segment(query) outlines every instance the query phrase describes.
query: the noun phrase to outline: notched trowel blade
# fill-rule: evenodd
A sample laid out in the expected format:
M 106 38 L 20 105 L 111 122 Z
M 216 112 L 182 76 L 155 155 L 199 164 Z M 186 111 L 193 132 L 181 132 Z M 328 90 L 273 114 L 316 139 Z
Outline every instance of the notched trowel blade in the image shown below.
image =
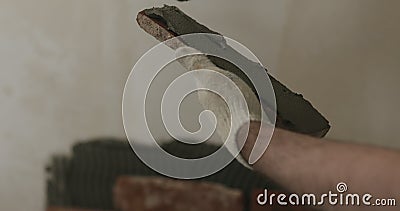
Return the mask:
M 324 137 L 330 128 L 329 122 L 312 106 L 310 102 L 303 98 L 303 96 L 292 91 L 269 74 L 270 79 L 275 93 L 277 112 L 276 126 L 285 129 L 295 132 L 306 134 L 317 137 Z M 203 33 L 220 34 L 197 22 L 193 19 L 174 6 L 165 6 L 158 8 L 145 9 L 137 14 L 137 23 L 148 33 L 160 41 L 164 41 L 177 36 L 195 33 Z M 252 88 L 253 92 L 257 95 L 253 85 L 244 73 L 237 67 L 228 61 L 215 57 L 208 57 L 218 67 L 236 74 Z M 229 46 L 216 45 L 217 48 L 226 48 L 236 54 L 235 56 L 248 60 L 248 65 L 254 65 L 254 62 L 249 60 Z M 168 46 L 175 49 L 180 46 L 176 43 Z M 195 49 L 202 51 L 200 45 Z

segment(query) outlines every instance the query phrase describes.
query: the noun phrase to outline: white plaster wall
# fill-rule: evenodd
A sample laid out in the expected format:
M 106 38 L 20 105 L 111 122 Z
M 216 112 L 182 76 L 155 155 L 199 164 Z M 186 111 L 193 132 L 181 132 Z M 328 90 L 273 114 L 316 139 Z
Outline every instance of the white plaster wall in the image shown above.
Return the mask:
M 1 61 L 0 86 L 0 210 L 44 210 L 45 198 L 45 189 L 44 166 L 51 154 L 59 152 L 68 152 L 71 144 L 80 139 L 102 136 L 124 136 L 121 117 L 121 101 L 124 82 L 136 60 L 147 50 L 157 42 L 140 29 L 134 20 L 137 12 L 141 9 L 166 3 L 181 5 L 183 9 L 204 23 L 246 44 L 262 57 L 264 62 L 272 66 L 277 64 L 277 53 L 280 43 L 280 33 L 284 26 L 276 22 L 283 20 L 284 3 L 260 1 L 245 5 L 244 12 L 259 11 L 254 15 L 244 16 L 240 10 L 243 5 L 243 1 L 195 1 L 188 3 L 181 3 L 173 1 L 84 0 L 71 0 L 67 1 L 55 0 L 0 0 L 0 57 Z M 261 28 L 247 23 L 260 17 L 264 17 L 266 21 Z M 270 43 L 268 50 L 258 44 L 258 40 Z M 224 8 L 222 15 L 217 8 Z M 142 131 L 138 131 L 139 138 Z
M 400 1 L 392 0 L 379 1 L 371 0 L 349 1 L 344 0 L 330 1 L 307 0 L 303 1 L 291 1 L 287 6 L 287 14 L 285 28 L 283 33 L 281 49 L 279 55 L 278 78 L 295 90 L 304 94 L 331 122 L 332 128 L 328 136 L 335 138 L 385 146 L 400 147 L 400 142 L 398 133 L 400 114 L 399 82 L 400 74 L 400 14 L 398 10 L 400 6 Z
M 79 139 L 101 136 L 124 136 L 121 117 L 121 99 L 124 82 L 133 64 L 143 53 L 157 42 L 138 28 L 134 20 L 136 13 L 143 8 L 163 4 L 176 4 L 199 21 L 244 44 L 255 53 L 270 70 L 293 89 L 303 93 L 333 123 L 330 137 L 374 143 L 391 146 L 400 146 L 396 132 L 400 101 L 397 94 L 399 74 L 396 70 L 400 67 L 399 52 L 398 1 L 361 0 L 347 1 L 342 0 L 328 1 L 309 0 L 303 1 L 288 0 L 252 1 L 227 0 L 223 1 L 195 0 L 185 3 L 172 1 L 124 0 L 117 1 L 107 0 L 35 0 L 0 0 L 0 62 L 0 210 L 43 210 L 45 201 L 44 165 L 52 153 L 68 151 L 72 143 Z

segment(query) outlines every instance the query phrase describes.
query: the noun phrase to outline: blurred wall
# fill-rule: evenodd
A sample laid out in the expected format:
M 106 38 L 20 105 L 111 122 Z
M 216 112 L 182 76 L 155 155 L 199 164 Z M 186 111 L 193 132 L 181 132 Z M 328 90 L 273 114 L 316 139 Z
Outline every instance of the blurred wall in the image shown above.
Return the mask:
M 244 44 L 253 51 L 270 71 L 291 88 L 302 93 L 331 121 L 332 127 L 329 137 L 392 146 L 399 146 L 396 121 L 400 116 L 396 108 L 400 106 L 400 100 L 397 96 L 399 72 L 399 38 L 400 29 L 397 23 L 400 17 L 397 11 L 400 2 L 395 0 L 320 1 L 316 0 L 258 1 L 244 2 L 239 0 L 213 1 L 192 1 L 185 3 L 170 1 L 87 0 L 83 1 L 38 0 L 34 1 L 2 0 L 0 4 L 0 56 L 2 69 L 0 75 L 0 210 L 44 210 L 45 190 L 44 165 L 52 153 L 67 152 L 72 143 L 78 140 L 101 136 L 124 136 L 121 117 L 121 104 L 123 85 L 133 65 L 140 56 L 157 42 L 138 28 L 134 20 L 136 13 L 143 8 L 166 3 L 175 4 L 204 24 Z
M 397 110 L 400 106 L 399 90 L 400 68 L 400 14 L 398 10 L 400 2 L 395 0 L 381 1 L 368 0 L 352 1 L 339 0 L 331 1 L 305 0 L 307 1 L 291 1 L 287 6 L 287 14 L 278 63 L 278 78 L 295 90 L 305 95 L 331 122 L 332 127 L 328 137 L 394 147 L 400 147 L 399 135 L 394 131 L 399 129 L 400 112 Z

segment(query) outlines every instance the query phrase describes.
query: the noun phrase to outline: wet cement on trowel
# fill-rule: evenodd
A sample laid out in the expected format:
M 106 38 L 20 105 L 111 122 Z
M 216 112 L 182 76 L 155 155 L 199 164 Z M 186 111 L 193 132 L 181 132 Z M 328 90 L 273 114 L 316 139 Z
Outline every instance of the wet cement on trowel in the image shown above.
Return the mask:
M 315 136 L 322 137 L 327 133 L 330 127 L 329 122 L 313 107 L 309 101 L 305 100 L 301 94 L 295 93 L 282 84 L 272 76 L 268 74 L 275 92 L 277 111 L 277 115 L 276 126 L 296 132 Z M 220 34 L 195 21 L 177 8 L 177 7 L 165 5 L 163 8 L 157 8 L 147 9 L 143 11 L 147 16 L 156 21 L 163 24 L 166 29 L 177 36 L 182 35 L 196 33 L 203 33 Z M 191 40 L 182 39 L 187 45 L 196 49 L 202 52 L 215 52 L 216 55 L 228 55 L 231 61 L 238 61 L 243 65 L 251 69 L 260 68 L 259 64 L 248 59 L 228 45 L 224 39 L 211 39 L 208 35 L 203 38 L 207 40 L 207 45 L 200 44 Z M 254 86 L 246 75 L 235 65 L 223 59 L 212 56 L 207 57 L 217 66 L 233 73 L 240 77 L 253 91 L 257 95 Z M 260 99 L 262 100 L 268 104 L 268 99 Z

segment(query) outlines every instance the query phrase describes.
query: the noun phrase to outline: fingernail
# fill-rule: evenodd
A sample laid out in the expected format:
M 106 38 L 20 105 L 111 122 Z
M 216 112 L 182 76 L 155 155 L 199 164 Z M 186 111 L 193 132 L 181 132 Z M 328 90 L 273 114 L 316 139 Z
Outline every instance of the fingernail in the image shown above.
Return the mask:
M 254 125 L 258 125 L 257 124 L 256 122 L 250 122 L 242 125 L 239 129 L 236 136 L 236 140 L 238 148 L 244 159 L 248 161 L 248 159 L 252 150 L 254 144 L 254 140 L 251 140 L 254 138 L 254 134 L 253 128 L 254 130 Z
M 249 123 L 246 123 L 242 125 L 239 129 L 237 133 L 236 138 L 237 145 L 239 148 L 245 144 L 247 137 L 249 129 Z

